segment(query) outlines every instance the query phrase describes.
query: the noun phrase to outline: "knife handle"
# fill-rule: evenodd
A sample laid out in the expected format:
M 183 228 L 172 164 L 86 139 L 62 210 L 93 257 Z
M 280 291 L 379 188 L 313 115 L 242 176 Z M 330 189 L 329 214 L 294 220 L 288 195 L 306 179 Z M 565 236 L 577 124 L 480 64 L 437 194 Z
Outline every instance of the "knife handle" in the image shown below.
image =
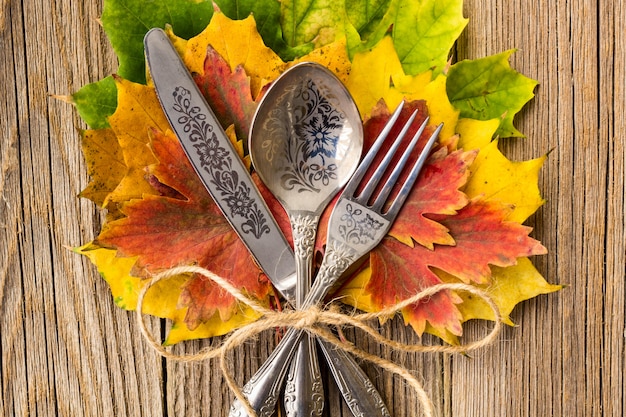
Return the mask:
M 282 389 L 284 380 L 287 373 L 288 367 L 292 360 L 304 332 L 292 328 L 286 332 L 283 338 L 268 358 L 243 388 L 243 393 L 250 405 L 256 412 L 258 417 L 270 417 L 274 415 L 276 405 Z M 231 406 L 229 417 L 249 417 L 244 406 L 237 398 Z

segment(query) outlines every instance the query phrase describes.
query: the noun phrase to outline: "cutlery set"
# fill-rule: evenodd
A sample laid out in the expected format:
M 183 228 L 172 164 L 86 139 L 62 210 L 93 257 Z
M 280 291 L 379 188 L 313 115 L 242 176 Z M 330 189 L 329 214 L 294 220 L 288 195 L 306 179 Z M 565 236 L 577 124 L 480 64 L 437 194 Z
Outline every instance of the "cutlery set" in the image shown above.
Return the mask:
M 403 104 L 399 105 L 362 161 L 363 128 L 357 107 L 345 87 L 330 71 L 315 63 L 301 63 L 290 68 L 274 81 L 259 103 L 249 136 L 249 153 L 256 172 L 289 215 L 295 248 L 290 247 L 242 162 L 164 31 L 152 28 L 145 36 L 144 43 L 147 61 L 159 100 L 173 130 L 204 185 L 278 292 L 296 309 L 306 309 L 321 302 L 345 271 L 379 244 L 391 227 L 417 178 L 441 129 L 440 124 L 413 162 L 416 145 L 429 120 L 424 121 L 411 139 L 407 137 L 416 117 L 416 112 L 400 127 L 398 121 Z M 351 356 L 327 342 L 293 328 L 288 330 L 271 355 L 243 388 L 243 393 L 259 417 L 273 416 L 281 394 L 287 416 L 321 416 L 324 408 L 324 395 L 317 353 L 318 345 L 346 403 L 355 416 L 386 417 L 389 413 L 381 397 L 367 376 Z M 323 211 L 341 190 L 329 221 L 325 254 L 316 277 L 313 281 L 313 255 L 318 222 Z M 230 410 L 230 417 L 247 416 L 246 408 L 236 399 Z M 389 132 L 401 131 L 395 138 Z

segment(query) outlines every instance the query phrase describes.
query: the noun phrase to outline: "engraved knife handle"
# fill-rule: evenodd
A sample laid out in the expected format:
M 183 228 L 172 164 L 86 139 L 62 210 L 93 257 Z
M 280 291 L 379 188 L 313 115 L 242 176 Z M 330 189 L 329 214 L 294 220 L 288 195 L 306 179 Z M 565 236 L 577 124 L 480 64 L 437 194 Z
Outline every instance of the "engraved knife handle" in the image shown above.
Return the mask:
M 247 399 L 250 405 L 256 412 L 258 417 L 269 417 L 273 416 L 277 402 L 282 390 L 284 379 L 288 369 L 288 365 L 292 360 L 304 332 L 294 329 L 290 329 L 285 334 L 283 338 L 268 358 L 243 388 L 243 393 Z M 248 415 L 242 403 L 237 398 L 230 407 L 229 417 L 247 417 Z

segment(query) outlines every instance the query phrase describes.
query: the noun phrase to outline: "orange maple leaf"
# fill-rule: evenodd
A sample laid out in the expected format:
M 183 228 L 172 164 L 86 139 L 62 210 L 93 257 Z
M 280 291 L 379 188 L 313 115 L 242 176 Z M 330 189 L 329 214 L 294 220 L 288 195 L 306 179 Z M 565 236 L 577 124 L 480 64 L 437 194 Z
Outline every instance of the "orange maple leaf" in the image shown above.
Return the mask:
M 107 223 L 96 241 L 100 246 L 116 248 L 120 254 L 127 257 L 137 256 L 136 273 L 150 273 L 180 265 L 195 264 L 213 271 L 254 297 L 265 299 L 272 291 L 266 276 L 260 271 L 246 248 L 222 214 L 200 181 L 176 138 L 172 135 L 154 131 L 152 137 L 152 149 L 160 164 L 149 166 L 149 173 L 158 180 L 156 188 L 160 195 L 148 195 L 141 199 L 128 201 L 122 208 L 124 218 Z M 188 308 L 186 323 L 191 330 L 218 312 L 222 320 L 228 320 L 236 307 L 236 300 L 210 281 L 194 275 L 186 284 L 180 299 L 181 304 Z
M 249 79 L 242 65 L 237 66 L 232 73 L 229 64 L 210 45 L 207 50 L 203 73 L 194 73 L 193 77 L 200 90 L 206 98 L 223 128 L 234 125 L 238 140 L 246 142 L 250 125 L 256 106 L 253 100 Z
M 433 249 L 418 245 L 410 247 L 389 236 L 370 254 L 371 276 L 364 290 L 370 295 L 373 307 L 381 309 L 390 306 L 417 293 L 427 287 L 440 283 L 440 279 L 432 269 L 438 269 L 456 277 L 464 282 L 482 284 L 490 282 L 491 276 L 491 266 L 506 267 L 516 265 L 518 258 L 543 254 L 547 251 L 539 242 L 528 236 L 531 228 L 506 220 L 511 209 L 500 204 L 478 200 L 473 200 L 456 214 L 449 216 L 438 216 L 437 220 L 447 228 L 455 241 L 455 245 L 435 245 Z M 427 322 L 435 328 L 448 330 L 455 335 L 460 335 L 462 331 L 461 322 L 462 317 L 454 306 L 459 301 L 446 292 L 402 311 L 406 320 L 420 335 L 424 330 Z

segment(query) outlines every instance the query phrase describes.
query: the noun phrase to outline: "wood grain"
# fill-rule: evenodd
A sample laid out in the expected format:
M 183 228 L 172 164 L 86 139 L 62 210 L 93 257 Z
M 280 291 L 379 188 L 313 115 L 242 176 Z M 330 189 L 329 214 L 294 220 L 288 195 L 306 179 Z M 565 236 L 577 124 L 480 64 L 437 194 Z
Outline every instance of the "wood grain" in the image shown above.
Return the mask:
M 511 60 L 513 67 L 540 82 L 535 100 L 522 111 L 515 124 L 528 138 L 501 140 L 501 148 L 511 159 L 526 160 L 550 152 L 539 183 L 547 203 L 527 222 L 535 228 L 534 235 L 548 247 L 549 254 L 534 260 L 539 270 L 550 282 L 567 284 L 565 291 L 524 302 L 512 314 L 517 327 L 505 329 L 496 344 L 471 356 L 397 354 L 357 338 L 358 345 L 402 363 L 422 379 L 441 416 L 624 416 L 626 391 L 626 300 L 625 153 L 626 111 L 626 8 L 620 0 L 551 0 L 543 2 L 515 2 L 503 0 L 466 0 L 464 9 L 471 22 L 455 47 L 456 59 L 478 58 L 518 47 Z M 116 59 L 98 23 L 103 2 L 3 0 L 0 10 L 0 231 L 0 415 L 13 416 L 225 416 L 231 396 L 215 363 L 188 365 L 161 360 L 141 339 L 133 316 L 115 307 L 106 284 L 86 261 L 66 248 L 89 241 L 100 228 L 100 216 L 90 202 L 75 197 L 88 182 L 77 129 L 85 127 L 71 106 L 51 96 L 69 94 L 116 71 Z M 402 382 L 369 365 L 362 364 L 387 401 L 394 417 L 420 415 L 416 399 Z M 273 335 L 269 334 L 233 352 L 233 369 L 240 384 L 247 380 L 276 344 Z M 328 416 L 350 415 L 328 378 Z M 397 320 L 386 331 L 409 341 L 418 339 Z M 466 331 L 470 338 L 485 333 L 486 323 L 469 323 Z M 195 351 L 212 342 L 202 341 L 175 347 L 176 352 Z M 150 329 L 159 335 L 168 324 L 152 319 Z

